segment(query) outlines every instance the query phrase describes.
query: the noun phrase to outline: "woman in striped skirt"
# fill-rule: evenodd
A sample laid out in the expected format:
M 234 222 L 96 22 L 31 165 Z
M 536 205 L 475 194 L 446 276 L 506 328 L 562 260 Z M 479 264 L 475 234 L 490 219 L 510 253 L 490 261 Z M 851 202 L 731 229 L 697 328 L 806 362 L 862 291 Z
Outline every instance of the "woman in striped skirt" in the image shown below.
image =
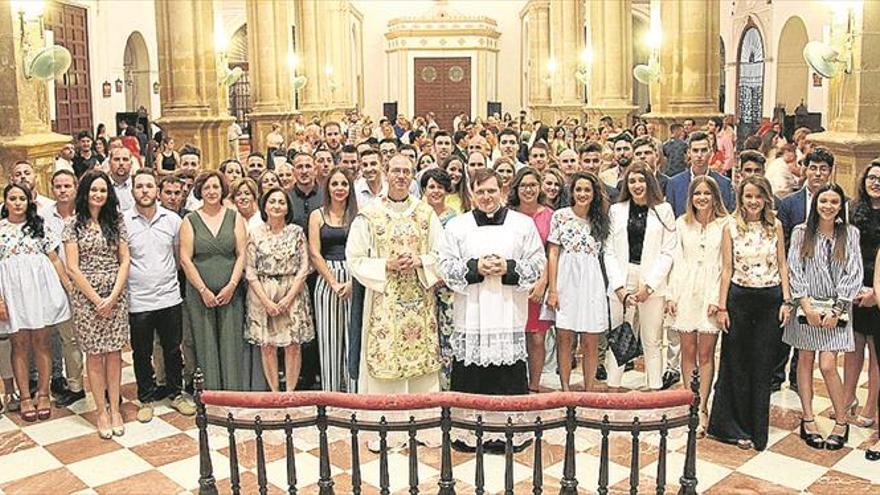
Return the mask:
M 347 332 L 350 313 L 350 303 L 352 285 L 345 258 L 345 248 L 350 224 L 357 213 L 356 196 L 352 193 L 353 177 L 347 168 L 337 167 L 330 171 L 324 190 L 323 206 L 309 214 L 309 240 L 311 260 L 319 274 L 314 293 L 314 306 L 320 359 L 322 390 L 356 392 L 354 381 L 349 380 L 347 361 Z
M 813 197 L 807 221 L 794 229 L 788 256 L 792 297 L 799 305 L 798 317 L 791 320 L 784 330 L 783 342 L 799 350 L 797 368 L 799 391 L 803 414 L 801 436 L 810 447 L 840 450 L 848 440 L 849 429 L 843 384 L 837 369 L 837 352 L 853 352 L 854 342 L 851 318 L 852 302 L 861 287 L 863 272 L 858 229 L 848 224 L 844 208 L 844 192 L 837 184 L 830 184 L 820 188 Z M 837 420 L 832 432 L 823 440 L 816 427 L 813 414 L 813 367 L 817 351 L 819 355 L 819 366 L 827 387 Z

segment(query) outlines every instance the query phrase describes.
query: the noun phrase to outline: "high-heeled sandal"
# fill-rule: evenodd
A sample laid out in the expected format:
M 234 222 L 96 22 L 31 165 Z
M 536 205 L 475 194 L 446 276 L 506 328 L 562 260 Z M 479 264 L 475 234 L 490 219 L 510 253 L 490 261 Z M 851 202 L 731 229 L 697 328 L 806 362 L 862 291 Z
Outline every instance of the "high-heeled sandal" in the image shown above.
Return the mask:
M 860 415 L 858 415 L 852 421 L 854 425 L 864 428 L 871 428 L 875 424 L 875 420 L 872 418 Z
M 699 416 L 699 421 L 696 433 L 698 438 L 703 438 L 706 436 L 706 432 L 708 425 L 708 412 L 705 410 L 700 410 L 698 414 Z
M 829 434 L 825 441 L 825 449 L 830 450 L 839 450 L 843 448 L 848 441 L 850 426 L 848 423 L 842 423 L 835 422 L 835 426 L 844 426 L 844 434 L 840 435 L 833 433 Z
M 737 447 L 743 450 L 750 450 L 755 448 L 754 443 L 749 439 L 740 439 L 736 441 L 736 443 Z
M 847 406 L 845 412 L 848 417 L 855 417 L 859 406 L 859 401 L 857 397 Z M 830 419 L 837 420 L 836 414 L 833 410 L 829 415 Z
M 826 447 L 826 443 L 821 434 L 812 432 L 807 432 L 805 426 L 806 423 L 815 423 L 814 419 L 807 420 L 802 418 L 800 421 L 800 438 L 810 447 L 816 449 L 823 449 Z
M 118 426 L 113 426 L 112 423 L 112 414 L 111 417 L 111 430 L 113 435 L 116 436 L 123 436 L 125 432 L 124 423 L 124 421 L 121 415 L 121 413 L 116 413 L 119 415 L 120 421 L 122 424 Z
M 96 425 L 97 433 L 101 439 L 107 440 L 112 439 L 113 433 L 111 429 L 102 429 L 100 425 L 100 414 L 96 420 L 98 424 Z
M 49 406 L 45 407 L 39 407 L 36 409 L 36 413 L 39 420 L 44 421 L 50 419 L 51 415 L 51 401 L 49 395 L 45 394 L 47 395 L 37 394 L 37 400 L 39 404 L 40 399 L 45 399 Z
M 23 421 L 31 423 L 36 421 L 38 418 L 38 413 L 33 404 L 33 400 L 29 398 L 24 400 L 24 397 L 21 401 L 21 407 L 19 411 L 19 415 Z M 27 410 L 26 404 L 29 404 L 30 406 L 29 410 Z

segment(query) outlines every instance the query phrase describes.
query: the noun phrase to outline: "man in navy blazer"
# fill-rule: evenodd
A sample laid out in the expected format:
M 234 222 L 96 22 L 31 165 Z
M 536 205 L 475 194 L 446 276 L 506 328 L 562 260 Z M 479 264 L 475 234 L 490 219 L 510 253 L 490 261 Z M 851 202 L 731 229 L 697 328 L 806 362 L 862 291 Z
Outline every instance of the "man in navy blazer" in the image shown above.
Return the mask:
M 688 188 L 693 177 L 707 174 L 718 183 L 722 196 L 723 203 L 729 211 L 734 211 L 735 201 L 730 180 L 717 172 L 708 169 L 708 161 L 713 151 L 707 134 L 701 131 L 697 131 L 690 134 L 688 142 L 687 156 L 689 160 L 690 167 L 669 179 L 666 188 L 666 199 L 672 206 L 675 216 L 679 217 L 685 213 L 687 202 Z
M 803 158 L 805 183 L 801 189 L 786 196 L 779 202 L 777 215 L 783 227 L 786 249 L 788 249 L 793 229 L 798 225 L 805 222 L 815 192 L 830 181 L 834 163 L 834 156 L 827 148 L 817 147 Z M 777 363 L 771 383 L 771 389 L 775 391 L 780 389 L 785 377 L 785 366 L 789 360 L 790 346 L 780 341 L 777 351 Z M 797 391 L 797 366 L 798 354 L 795 348 L 791 359 L 789 376 L 790 388 Z

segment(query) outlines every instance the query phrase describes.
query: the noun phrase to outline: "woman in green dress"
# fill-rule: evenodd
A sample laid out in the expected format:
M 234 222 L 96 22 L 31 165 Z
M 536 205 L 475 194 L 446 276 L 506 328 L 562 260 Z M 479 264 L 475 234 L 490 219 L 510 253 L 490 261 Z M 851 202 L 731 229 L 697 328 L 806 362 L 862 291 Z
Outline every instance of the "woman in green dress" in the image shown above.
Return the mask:
M 239 285 L 244 270 L 247 236 L 245 222 L 235 210 L 224 207 L 222 201 L 228 194 L 228 187 L 219 172 L 210 171 L 199 175 L 194 184 L 194 195 L 203 201 L 203 206 L 187 215 L 180 231 L 180 261 L 187 279 L 187 286 L 185 304 L 188 308 L 190 323 L 193 330 L 196 360 L 204 375 L 206 388 L 216 390 L 242 390 L 244 386 L 241 362 L 244 350 L 243 326 L 244 322 L 244 294 Z

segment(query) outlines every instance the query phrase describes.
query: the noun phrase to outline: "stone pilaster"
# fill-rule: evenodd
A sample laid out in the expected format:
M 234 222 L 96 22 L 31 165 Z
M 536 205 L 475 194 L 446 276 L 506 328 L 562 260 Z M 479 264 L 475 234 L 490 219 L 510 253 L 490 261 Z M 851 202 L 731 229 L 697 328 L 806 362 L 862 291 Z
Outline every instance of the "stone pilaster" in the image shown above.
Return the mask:
M 219 85 L 213 29 L 214 17 L 213 3 L 209 1 L 193 0 L 155 0 L 160 86 L 162 106 L 162 117 L 156 122 L 180 145 L 191 143 L 201 149 L 203 168 L 216 168 L 227 155 L 226 130 L 232 119 L 226 112 L 224 89 Z
M 880 5 L 876 2 L 865 2 L 853 9 L 855 33 L 851 74 L 842 73 L 829 81 L 828 102 L 828 131 L 810 135 L 809 139 L 816 144 L 829 148 L 835 154 L 834 180 L 846 189 L 851 196 L 858 190 L 858 178 L 867 163 L 880 155 L 880 115 L 877 110 L 880 105 L 880 69 L 876 63 L 880 58 Z M 846 26 L 834 25 L 835 35 Z
M 352 61 L 350 56 L 352 39 L 349 31 L 351 11 L 348 0 L 296 0 L 297 24 L 297 37 L 296 44 L 300 62 L 299 74 L 305 75 L 308 79 L 307 84 L 300 93 L 300 111 L 307 116 L 318 115 L 323 118 L 340 119 L 345 112 L 354 108 L 351 86 L 354 82 L 350 78 Z
M 529 105 L 533 117 L 549 122 L 554 122 L 559 118 L 570 116 L 581 116 L 583 103 L 583 89 L 575 77 L 581 51 L 584 47 L 583 38 L 584 6 L 582 2 L 566 1 L 531 0 L 524 9 L 523 16 L 528 21 L 529 85 Z M 551 71 L 548 65 L 551 59 L 555 62 L 555 70 Z
M 590 43 L 594 62 L 590 69 L 589 100 L 585 110 L 591 122 L 597 122 L 603 115 L 608 115 L 625 127 L 636 107 L 632 103 L 632 65 L 633 36 L 632 31 L 632 0 L 593 0 L 588 3 L 590 26 Z
M 720 63 L 720 0 L 665 0 L 659 3 L 662 28 L 662 45 L 660 49 L 661 78 L 651 86 L 651 112 L 644 117 L 656 123 L 661 137 L 665 137 L 670 123 L 679 122 L 686 118 L 693 118 L 699 126 L 711 117 L 721 115 L 719 111 Z
M 291 71 L 287 61 L 292 48 L 291 27 L 287 2 L 280 0 L 263 0 L 246 3 L 247 14 L 250 74 L 250 78 L 254 101 L 253 111 L 250 115 L 251 129 L 251 147 L 255 150 L 266 151 L 265 137 L 270 131 L 273 123 L 281 123 L 285 136 L 292 138 L 292 123 L 294 118 Z
M 63 144 L 70 141 L 71 137 L 52 132 L 51 127 L 47 82 L 26 78 L 23 72 L 24 55 L 21 42 L 19 18 L 9 0 L 0 0 L 0 76 L 0 141 L 0 162 L 3 168 L 0 184 L 4 184 L 15 161 L 26 160 L 34 164 L 38 177 L 37 189 L 44 194 L 48 194 L 48 185 L 53 169 L 55 157 Z M 29 39 L 34 50 L 39 49 L 36 43 L 44 43 L 36 24 L 26 26 L 25 35 Z

